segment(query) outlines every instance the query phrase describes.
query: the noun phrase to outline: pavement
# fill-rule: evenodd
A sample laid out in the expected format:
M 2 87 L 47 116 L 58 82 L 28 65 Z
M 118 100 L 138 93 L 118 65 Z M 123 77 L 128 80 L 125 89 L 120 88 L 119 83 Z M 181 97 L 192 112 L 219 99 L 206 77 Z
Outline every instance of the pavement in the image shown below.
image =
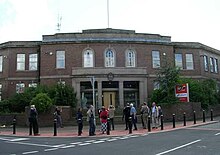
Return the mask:
M 78 131 L 77 126 L 65 126 L 62 128 L 57 128 L 57 134 L 58 135 L 54 136 L 54 128 L 52 127 L 39 127 L 40 135 L 36 136 L 32 135 L 29 135 L 29 128 L 27 127 L 17 127 L 16 125 L 16 130 L 14 135 L 13 132 L 13 126 L 1 126 L 0 129 L 0 135 L 27 137 L 78 137 Z M 132 131 L 132 134 L 139 134 L 143 135 L 146 134 L 151 133 L 166 132 L 180 129 L 209 124 L 219 122 L 220 118 L 218 117 L 219 118 L 214 118 L 214 121 L 210 121 L 210 118 L 209 121 L 207 117 L 206 122 L 204 122 L 201 120 L 197 120 L 195 125 L 193 121 L 188 121 L 186 122 L 186 126 L 183 126 L 183 122 L 175 122 L 175 129 L 173 126 L 173 122 L 168 122 L 164 123 L 164 126 L 162 131 L 160 126 L 156 129 L 152 129 L 149 133 L 148 129 L 143 129 L 141 124 L 137 123 L 138 130 L 134 131 Z M 96 133 L 95 137 L 112 136 L 124 136 L 129 134 L 129 130 L 125 130 L 125 124 L 115 124 L 115 130 L 111 130 L 109 135 L 105 134 L 104 134 L 100 131 L 101 127 L 101 125 L 97 123 L 96 129 Z M 89 136 L 88 132 L 89 128 L 88 126 L 84 126 L 82 135 L 80 137 L 89 137 Z

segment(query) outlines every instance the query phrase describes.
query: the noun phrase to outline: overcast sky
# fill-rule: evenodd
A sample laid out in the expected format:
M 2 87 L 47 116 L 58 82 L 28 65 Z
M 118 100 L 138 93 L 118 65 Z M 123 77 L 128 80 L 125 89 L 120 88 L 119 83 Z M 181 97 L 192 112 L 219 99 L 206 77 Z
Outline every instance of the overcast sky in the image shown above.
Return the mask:
M 145 33 L 158 34 L 167 36 L 171 36 L 172 41 L 185 42 L 198 42 L 214 48 L 220 50 L 220 0 L 109 0 L 109 28 L 134 30 L 138 33 Z M 53 34 L 57 33 L 58 14 L 62 17 L 60 33 L 81 32 L 85 29 L 91 29 L 108 28 L 107 4 L 107 0 L 0 0 L 0 44 L 9 41 L 35 41 L 42 40 L 42 35 Z

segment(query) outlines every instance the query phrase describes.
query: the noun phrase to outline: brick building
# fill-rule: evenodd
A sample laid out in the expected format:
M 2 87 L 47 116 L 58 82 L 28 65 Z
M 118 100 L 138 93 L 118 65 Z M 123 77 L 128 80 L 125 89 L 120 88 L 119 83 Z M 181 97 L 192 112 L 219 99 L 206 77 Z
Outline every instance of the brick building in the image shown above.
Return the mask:
M 83 30 L 82 33 L 59 33 L 52 35 L 43 35 L 42 41 L 13 41 L 0 44 L 0 95 L 1 99 L 7 98 L 13 94 L 22 92 L 24 88 L 34 86 L 39 83 L 48 85 L 60 82 L 73 86 L 77 94 L 79 100 L 79 104 L 85 106 L 86 103 L 93 103 L 93 93 L 95 100 L 97 106 L 112 104 L 118 107 L 123 107 L 126 102 L 133 103 L 137 106 L 148 99 L 153 89 L 158 86 L 154 81 L 158 69 L 166 63 L 172 64 L 181 68 L 181 75 L 189 78 L 198 79 L 212 78 L 217 80 L 220 86 L 220 77 L 218 64 L 220 59 L 220 51 L 196 42 L 172 42 L 170 36 L 163 36 L 156 34 L 152 34 L 136 33 L 132 30 L 109 29 L 101 29 Z M 94 80 L 94 90 L 91 84 Z

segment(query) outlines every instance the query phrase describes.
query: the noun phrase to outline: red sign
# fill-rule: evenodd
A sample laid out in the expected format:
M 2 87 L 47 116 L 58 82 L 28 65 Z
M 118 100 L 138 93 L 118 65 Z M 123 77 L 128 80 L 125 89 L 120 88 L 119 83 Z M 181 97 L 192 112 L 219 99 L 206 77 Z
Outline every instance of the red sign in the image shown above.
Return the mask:
M 176 85 L 175 89 L 176 97 L 178 97 L 181 102 L 189 102 L 189 94 L 188 83 L 184 84 L 180 84 Z

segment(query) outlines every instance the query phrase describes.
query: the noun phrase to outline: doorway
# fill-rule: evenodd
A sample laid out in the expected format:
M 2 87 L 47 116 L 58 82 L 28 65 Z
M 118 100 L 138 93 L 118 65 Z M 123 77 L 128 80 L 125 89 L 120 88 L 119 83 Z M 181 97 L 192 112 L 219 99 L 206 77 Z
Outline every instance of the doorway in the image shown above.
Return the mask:
M 104 105 L 106 109 L 107 107 L 108 109 L 109 105 L 113 105 L 115 108 L 115 104 L 116 92 L 103 92 L 103 107 Z

